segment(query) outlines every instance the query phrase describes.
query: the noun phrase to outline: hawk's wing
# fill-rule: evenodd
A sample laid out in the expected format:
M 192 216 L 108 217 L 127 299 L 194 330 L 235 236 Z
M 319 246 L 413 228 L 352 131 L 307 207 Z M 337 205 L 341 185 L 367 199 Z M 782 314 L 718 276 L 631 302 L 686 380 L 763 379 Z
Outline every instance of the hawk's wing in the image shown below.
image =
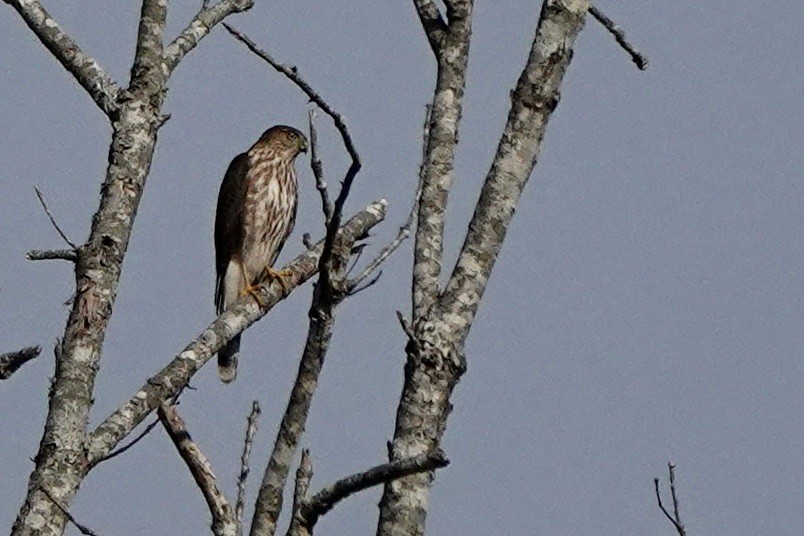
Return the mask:
M 220 188 L 217 204 L 215 223 L 216 275 L 215 302 L 218 315 L 222 312 L 224 307 L 224 299 L 223 282 L 228 264 L 234 255 L 239 255 L 243 240 L 242 215 L 245 199 L 248 158 L 247 153 L 242 153 L 235 157 L 228 168 Z

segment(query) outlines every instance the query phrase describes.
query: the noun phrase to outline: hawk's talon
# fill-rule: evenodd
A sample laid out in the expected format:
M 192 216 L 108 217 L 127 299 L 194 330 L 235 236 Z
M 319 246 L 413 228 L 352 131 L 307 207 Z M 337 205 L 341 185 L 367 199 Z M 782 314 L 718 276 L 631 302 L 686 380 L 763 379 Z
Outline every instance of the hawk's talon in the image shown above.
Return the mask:
M 279 282 L 283 290 L 283 294 L 286 295 L 289 293 L 289 288 L 288 283 L 285 279 L 293 276 L 293 271 L 286 269 L 280 270 L 278 271 L 270 267 L 267 267 L 263 269 L 260 277 L 262 281 L 269 282 L 276 280 Z
M 241 297 L 244 297 L 248 295 L 252 296 L 255 300 L 260 308 L 261 309 L 265 308 L 267 305 L 260 292 L 260 287 L 257 285 L 249 285 L 241 291 Z

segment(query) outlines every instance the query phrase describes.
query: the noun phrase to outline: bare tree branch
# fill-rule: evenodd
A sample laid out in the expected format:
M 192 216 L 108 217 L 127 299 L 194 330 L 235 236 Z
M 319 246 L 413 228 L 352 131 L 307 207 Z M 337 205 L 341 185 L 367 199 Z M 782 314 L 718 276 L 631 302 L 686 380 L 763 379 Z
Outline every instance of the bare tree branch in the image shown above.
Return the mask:
M 277 303 L 286 297 L 281 284 L 274 279 L 269 285 L 260 287 L 258 291 L 266 307 L 262 309 L 248 295 L 218 317 L 164 369 L 152 377 L 125 403 L 103 421 L 87 438 L 87 464 L 91 467 L 108 453 L 163 401 L 181 391 L 193 375 L 226 343 L 233 337 L 264 316 Z M 345 223 L 340 234 L 344 243 L 350 243 L 361 237 L 373 226 L 380 222 L 385 216 L 386 202 L 382 200 L 369 206 Z M 284 279 L 290 291 L 314 275 L 318 269 L 318 262 L 323 249 L 323 240 L 313 249 L 301 254 L 283 268 L 292 274 Z
M 323 250 L 319 259 L 319 276 L 308 315 L 310 319 L 307 338 L 298 373 L 258 494 L 251 529 L 252 536 L 262 535 L 271 536 L 275 533 L 277 521 L 282 510 L 283 492 L 290 470 L 290 465 L 304 431 L 309 410 L 329 345 L 335 320 L 334 309 L 348 295 L 345 272 L 355 242 L 335 242 L 344 207 L 354 179 L 361 167 L 360 158 L 343 117 L 300 76 L 296 68 L 281 64 L 242 33 L 224 23 L 228 31 L 257 55 L 293 82 L 332 119 L 341 136 L 344 146 L 352 161 L 342 182 L 340 191 L 333 205 L 330 201 L 317 151 L 317 133 L 310 112 L 310 132 L 313 155 L 311 164 L 321 198 L 327 230 Z
M 308 449 L 303 449 L 299 466 L 296 473 L 293 500 L 293 515 L 287 532 L 287 536 L 312 536 L 312 530 L 300 515 L 308 492 L 311 479 L 313 474 L 312 465 Z
M 0 356 L 0 380 L 5 380 L 9 378 L 23 365 L 29 361 L 34 359 L 40 355 L 41 351 L 41 347 L 38 345 L 27 347 L 14 352 L 5 353 Z
M 433 50 L 437 61 L 436 85 L 431 106 L 429 134 L 427 140 L 427 148 L 421 171 L 422 183 L 414 248 L 413 285 L 412 295 L 414 319 L 423 318 L 440 295 L 439 280 L 442 264 L 444 217 L 447 205 L 449 190 L 454 178 L 454 161 L 458 138 L 458 127 L 461 117 L 471 32 L 472 2 L 464 2 L 458 10 L 449 12 L 449 24 Z M 433 3 L 414 0 L 414 4 L 424 25 L 432 20 Z M 424 26 L 432 45 L 434 31 Z
M 325 218 L 325 225 L 329 225 L 331 221 L 333 209 L 325 180 L 323 174 L 323 165 L 318 155 L 317 132 L 314 124 L 315 110 L 310 110 L 308 114 L 311 155 L 311 167 L 316 183 L 316 188 L 319 192 L 322 204 L 322 208 Z
M 614 36 L 617 43 L 631 56 L 632 60 L 640 70 L 647 70 L 649 63 L 648 58 L 639 52 L 634 45 L 627 41 L 625 31 L 613 21 L 604 14 L 600 9 L 595 6 L 590 4 L 589 13 L 609 31 Z
M 250 471 L 249 466 L 249 459 L 255 436 L 257 429 L 258 421 L 261 411 L 258 401 L 254 400 L 252 404 L 252 409 L 247 420 L 247 426 L 243 450 L 241 457 L 241 469 L 237 481 L 237 496 L 235 510 L 235 516 L 237 527 L 237 536 L 241 536 L 243 532 L 242 525 L 242 521 L 245 502 L 246 482 Z
M 76 250 L 68 250 L 32 250 L 26 253 L 26 258 L 31 261 L 48 260 L 66 260 L 72 262 L 77 262 L 78 255 Z
M 48 414 L 34 469 L 29 479 L 28 493 L 12 529 L 14 536 L 27 534 L 30 527 L 36 525 L 41 534 L 62 534 L 67 517 L 40 491 L 45 488 L 63 505 L 68 506 L 89 469 L 85 459 L 86 428 L 92 403 L 95 378 L 100 367 L 101 349 L 114 304 L 123 261 L 152 158 L 158 126 L 159 110 L 163 101 L 165 80 L 157 56 L 161 56 L 161 35 L 166 16 L 165 3 L 154 0 L 143 0 L 138 43 L 129 87 L 117 110 L 107 103 L 102 106 L 114 120 L 105 181 L 102 188 L 100 205 L 93 218 L 90 235 L 76 261 L 76 290 L 62 340 L 53 385 L 51 389 Z M 58 43 L 67 43 L 68 38 L 45 13 L 39 22 L 59 34 Z M 96 74 L 100 79 L 100 93 L 109 94 L 103 76 Z M 34 2 L 25 2 L 26 7 L 39 6 Z M 67 62 L 68 70 L 76 66 Z
M 325 514 L 335 506 L 340 501 L 356 493 L 377 485 L 417 473 L 432 471 L 438 468 L 446 467 L 449 463 L 441 450 L 434 453 L 422 455 L 413 458 L 394 461 L 376 466 L 366 471 L 346 477 L 324 488 L 310 498 L 304 501 L 301 511 L 301 516 L 310 527 L 314 526 L 319 517 Z
M 541 144 L 550 116 L 560 100 L 560 86 L 572 56 L 572 46 L 583 25 L 587 4 L 586 0 L 563 2 L 549 0 L 544 3 L 539 23 L 527 63 L 512 94 L 512 102 L 507 121 L 492 164 L 485 181 L 460 254 L 444 293 L 441 306 L 455 315 L 463 337 L 468 333 L 492 270 L 504 240 L 520 196 L 538 159 Z
M 98 536 L 97 533 L 86 526 L 77 521 L 75 517 L 71 515 L 69 511 L 56 499 L 55 499 L 45 487 L 42 491 L 52 503 L 56 505 L 72 524 L 83 534 L 87 536 Z
M 45 201 L 41 192 L 38 187 L 34 186 L 35 192 L 45 212 L 53 226 L 58 233 L 61 237 L 73 250 L 77 250 L 77 246 L 73 242 L 69 240 L 56 221 L 54 217 L 48 207 Z
M 668 466 L 671 496 L 673 505 L 673 515 L 670 514 L 663 504 L 661 496 L 659 484 L 660 480 L 658 477 L 654 479 L 655 492 L 659 508 L 667 518 L 674 526 L 680 536 L 686 536 L 686 529 L 680 518 L 679 507 L 679 503 L 675 485 L 675 464 L 669 461 Z
M 449 31 L 445 46 L 436 53 L 439 63 L 439 74 L 437 78 L 416 237 L 413 280 L 413 320 L 410 325 L 399 315 L 409 339 L 404 386 L 397 414 L 390 461 L 414 457 L 438 448 L 451 410 L 450 395 L 466 368 L 464 344 L 520 194 L 534 166 L 548 119 L 559 100 L 559 88 L 570 59 L 575 38 L 582 28 L 588 5 L 587 0 L 546 0 L 543 4 L 539 23 L 528 60 L 514 91 L 508 121 L 499 142 L 498 151 L 485 182 L 458 261 L 443 293 L 438 290 L 443 234 L 443 219 L 451 177 L 455 149 L 471 27 L 471 1 L 446 0 Z M 377 536 L 423 535 L 428 503 L 428 491 L 433 479 L 433 473 L 420 473 L 386 483 L 381 504 Z M 449 47 L 456 34 L 464 37 Z
M 18 12 L 28 26 L 51 53 L 61 64 L 78 82 L 107 116 L 114 117 L 119 110 L 118 99 L 121 89 L 118 85 L 105 71 L 95 59 L 86 54 L 42 6 L 37 0 L 4 0 Z
M 254 0 L 223 0 L 211 6 L 205 2 L 201 10 L 194 19 L 164 50 L 164 63 L 168 76 L 177 66 L 187 53 L 194 49 L 203 38 L 218 24 L 234 13 L 245 11 L 251 8 L 254 4 Z
M 111 452 L 96 462 L 95 465 L 102 463 L 122 454 L 134 446 L 151 432 L 160 422 L 158 418 L 148 425 L 146 427 L 143 431 L 127 444 Z
M 437 6 L 433 0 L 414 0 L 414 4 L 422 26 L 432 49 L 436 53 L 438 53 L 447 30 L 447 26 Z
M 175 407 L 167 402 L 159 404 L 158 413 L 159 419 L 175 446 L 179 454 L 186 464 L 206 501 L 212 517 L 212 532 L 217 536 L 235 536 L 237 532 L 237 525 L 234 512 L 228 501 L 217 485 L 216 478 L 207 459 L 188 433 L 186 425 L 179 415 Z

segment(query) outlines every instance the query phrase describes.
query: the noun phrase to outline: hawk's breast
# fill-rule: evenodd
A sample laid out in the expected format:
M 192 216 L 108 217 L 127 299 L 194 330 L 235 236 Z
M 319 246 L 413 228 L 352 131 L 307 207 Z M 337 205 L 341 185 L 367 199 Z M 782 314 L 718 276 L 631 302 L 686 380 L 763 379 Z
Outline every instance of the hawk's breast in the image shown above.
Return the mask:
M 251 284 L 259 277 L 264 269 L 273 265 L 283 244 L 293 228 L 297 201 L 297 186 L 292 161 L 277 154 L 269 148 L 254 148 L 249 153 L 249 168 L 245 179 L 247 184 L 242 216 L 244 234 L 242 260 Z

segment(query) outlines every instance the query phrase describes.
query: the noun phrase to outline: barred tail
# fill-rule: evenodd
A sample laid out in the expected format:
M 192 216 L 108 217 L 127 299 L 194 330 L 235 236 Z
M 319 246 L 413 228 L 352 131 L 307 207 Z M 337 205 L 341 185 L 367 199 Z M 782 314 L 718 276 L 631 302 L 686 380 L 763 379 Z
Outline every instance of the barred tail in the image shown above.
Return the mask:
M 239 334 L 218 352 L 218 375 L 222 382 L 226 383 L 230 383 L 235 380 L 238 359 L 238 355 L 240 347 L 240 335 Z

